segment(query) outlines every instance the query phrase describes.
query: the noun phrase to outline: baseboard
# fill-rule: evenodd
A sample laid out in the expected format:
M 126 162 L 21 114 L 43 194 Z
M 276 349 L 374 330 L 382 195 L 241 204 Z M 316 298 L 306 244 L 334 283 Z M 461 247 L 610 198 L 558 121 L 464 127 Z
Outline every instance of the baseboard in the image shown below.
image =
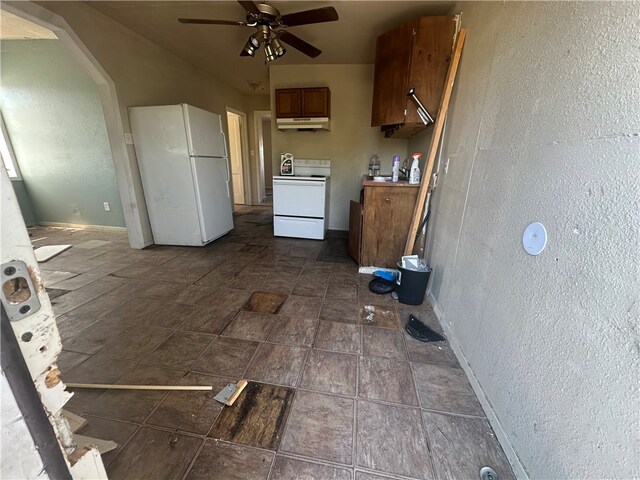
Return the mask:
M 452 349 L 458 360 L 461 367 L 465 372 L 469 380 L 471 385 L 479 400 L 487 418 L 496 435 L 496 436 L 504 451 L 517 479 L 522 480 L 530 480 L 526 471 L 512 445 L 483 390 L 468 362 L 461 348 L 451 330 L 440 308 L 429 290 L 427 297 L 442 327 Z
M 110 226 L 96 225 L 76 224 L 57 222 L 37 222 L 37 225 L 54 227 L 65 228 L 74 228 L 81 229 L 85 228 L 101 230 L 118 231 L 126 232 L 128 228 L 124 227 Z

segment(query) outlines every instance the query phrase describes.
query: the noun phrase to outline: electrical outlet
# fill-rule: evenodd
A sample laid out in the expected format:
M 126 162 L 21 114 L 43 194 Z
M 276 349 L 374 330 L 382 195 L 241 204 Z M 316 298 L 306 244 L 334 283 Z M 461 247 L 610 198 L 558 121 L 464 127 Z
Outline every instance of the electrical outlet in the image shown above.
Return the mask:
M 103 206 L 105 211 L 108 212 L 110 212 L 111 211 L 109 202 L 103 202 Z
M 449 165 L 450 159 L 451 158 L 447 158 L 445 163 L 444 170 L 444 171 L 445 176 L 448 172 Z
M 80 216 L 80 212 L 79 208 L 75 207 L 72 207 L 72 214 L 75 216 Z

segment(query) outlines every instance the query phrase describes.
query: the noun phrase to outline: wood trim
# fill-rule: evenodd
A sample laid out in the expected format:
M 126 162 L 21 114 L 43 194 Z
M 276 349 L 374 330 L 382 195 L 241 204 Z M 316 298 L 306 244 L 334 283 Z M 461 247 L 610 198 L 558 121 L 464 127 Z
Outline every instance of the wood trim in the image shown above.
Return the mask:
M 213 386 L 183 385 L 143 385 L 109 384 L 74 383 L 65 383 L 66 386 L 70 388 L 102 389 L 111 390 L 150 390 L 173 391 L 209 391 L 213 390 Z
M 431 179 L 432 172 L 442 134 L 452 92 L 460 61 L 466 35 L 466 29 L 461 29 L 456 40 L 454 52 L 445 83 L 445 88 L 441 100 L 428 152 L 426 164 L 421 181 L 420 188 L 416 202 L 412 222 L 405 245 L 404 255 L 408 255 L 412 254 L 417 231 L 422 218 L 422 213 L 427 193 Z
M 0 361 L 3 374 L 23 416 L 23 420 L 32 438 L 32 445 L 37 449 L 48 477 L 56 479 L 73 479 L 63 456 L 62 449 L 55 431 L 46 413 L 39 394 L 34 384 L 26 362 L 21 351 L 12 326 L 3 306 L 0 306 L 1 315 L 0 342 Z M 29 445 L 31 441 L 25 439 L 25 445 Z
M 348 252 L 348 253 L 359 265 L 361 258 L 362 225 L 362 206 L 360 202 L 350 201 L 349 220 Z

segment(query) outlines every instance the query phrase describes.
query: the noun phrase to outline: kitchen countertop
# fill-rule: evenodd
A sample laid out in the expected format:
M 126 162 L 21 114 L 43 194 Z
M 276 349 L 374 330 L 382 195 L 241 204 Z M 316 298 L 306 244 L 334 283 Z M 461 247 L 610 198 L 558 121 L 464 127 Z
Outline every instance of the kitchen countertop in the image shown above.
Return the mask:
M 405 187 L 416 188 L 420 186 L 420 184 L 409 184 L 408 181 L 404 180 L 396 182 L 389 181 L 381 182 L 376 182 L 371 179 L 367 175 L 363 175 L 361 182 L 362 186 L 385 187 Z

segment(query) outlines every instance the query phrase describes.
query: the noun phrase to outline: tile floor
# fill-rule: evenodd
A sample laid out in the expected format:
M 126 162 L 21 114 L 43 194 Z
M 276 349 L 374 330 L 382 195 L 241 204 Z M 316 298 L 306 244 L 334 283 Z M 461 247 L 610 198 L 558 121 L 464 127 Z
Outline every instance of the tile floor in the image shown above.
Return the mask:
M 367 290 L 368 276 L 358 275 L 355 263 L 316 261 L 322 242 L 273 237 L 270 209 L 246 207 L 236 217 L 236 230 L 205 248 L 154 247 L 139 251 L 129 249 L 125 233 L 92 229 L 75 230 L 40 227 L 31 231 L 34 245 L 70 243 L 74 248 L 40 266 L 51 295 L 64 348 L 59 364 L 67 382 L 213 385 L 215 393 L 227 383 L 244 377 L 251 382 L 234 407 L 223 408 L 208 392 L 77 391 L 66 408 L 86 417 L 90 423 L 79 433 L 117 441 L 118 449 L 103 456 L 111 479 L 356 479 L 476 479 L 481 466 L 491 465 L 503 480 L 513 475 L 463 371 L 447 343 L 425 345 L 408 337 L 401 327 L 412 312 L 436 330 L 443 332 L 428 305 L 409 307 Z

